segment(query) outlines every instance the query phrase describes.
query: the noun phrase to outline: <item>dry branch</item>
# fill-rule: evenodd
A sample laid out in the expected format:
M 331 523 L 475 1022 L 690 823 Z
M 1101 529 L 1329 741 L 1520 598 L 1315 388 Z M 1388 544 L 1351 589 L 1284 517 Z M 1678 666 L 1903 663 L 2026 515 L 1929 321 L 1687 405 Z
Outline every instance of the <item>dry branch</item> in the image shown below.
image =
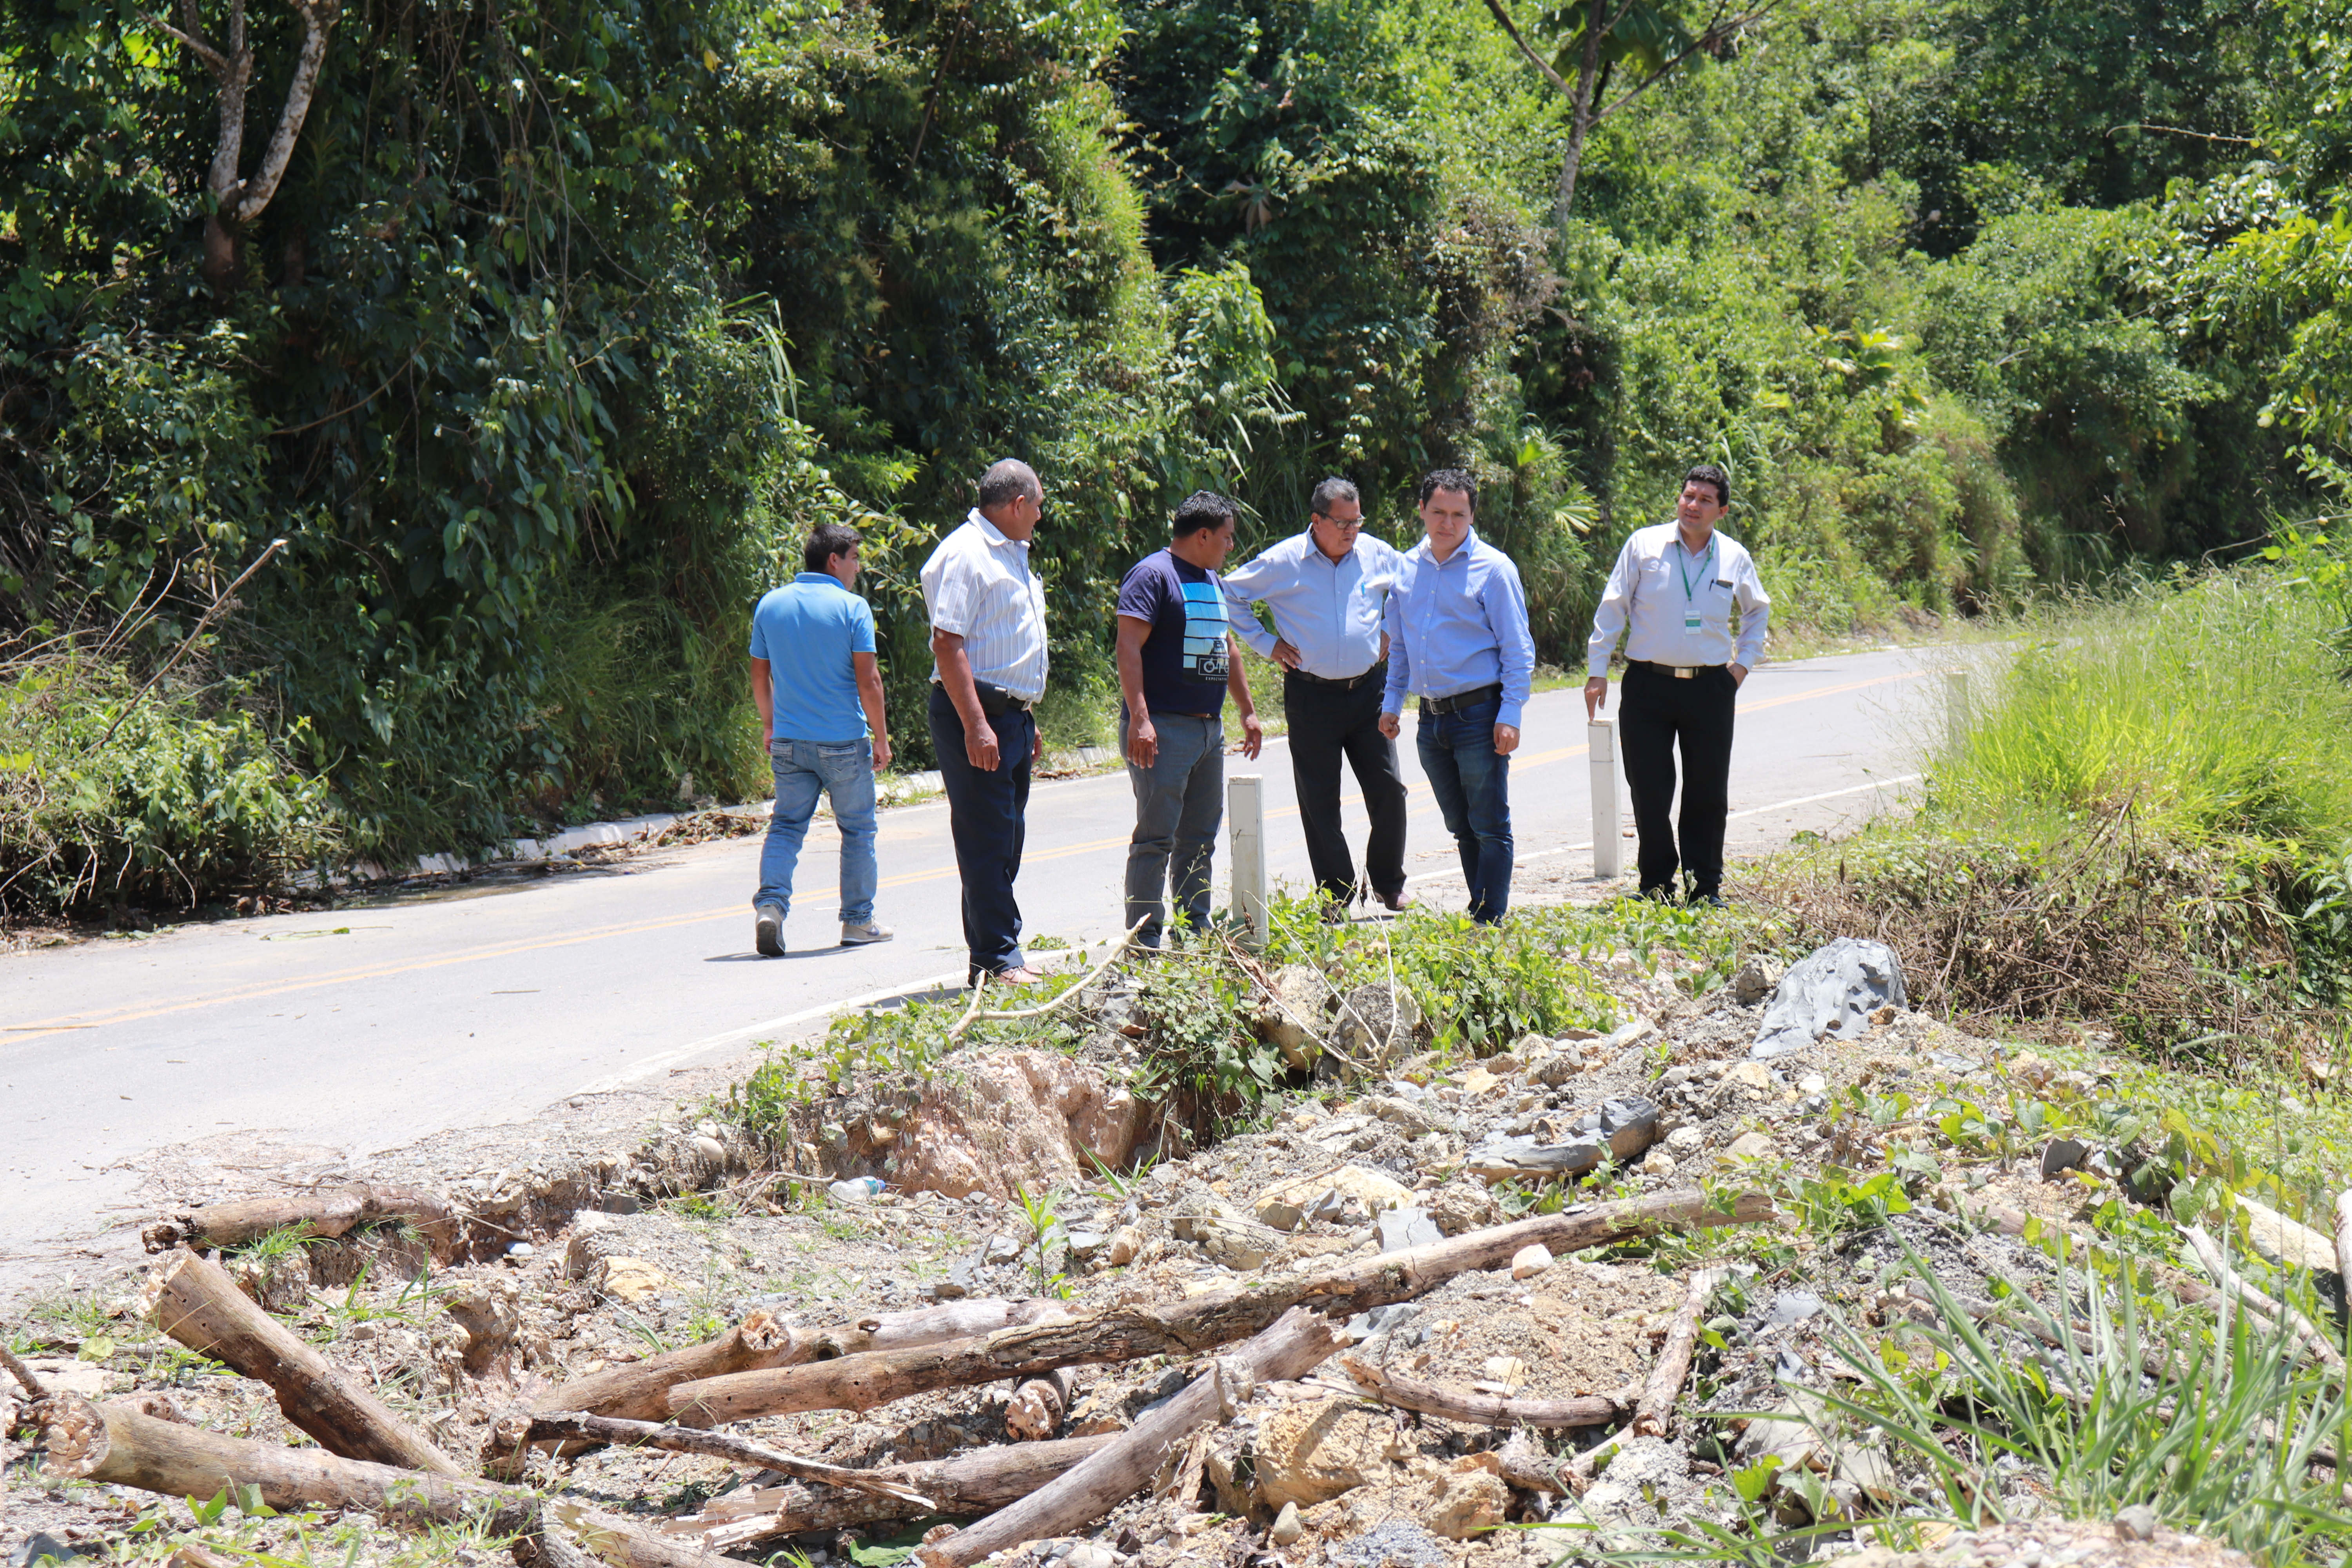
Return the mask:
M 1355 1356 L 1341 1356 L 1340 1364 L 1367 1395 L 1395 1407 L 1473 1425 L 1559 1428 L 1605 1426 L 1623 1418 L 1630 1411 L 1629 1390 L 1614 1394 L 1590 1394 L 1563 1399 L 1514 1398 L 1396 1376 Z
M 461 1473 L 454 1463 L 352 1379 L 253 1302 L 220 1268 L 184 1249 L 161 1264 L 146 1286 L 148 1316 L 172 1339 L 271 1387 L 287 1419 L 335 1455 L 455 1478 Z
M 85 1479 L 202 1500 L 241 1487 L 258 1487 L 264 1501 L 278 1510 L 344 1509 L 362 1510 L 411 1526 L 481 1521 L 497 1530 L 532 1532 L 541 1529 L 541 1500 L 529 1492 L 468 1478 L 438 1475 L 237 1438 L 197 1427 L 161 1421 L 120 1405 L 96 1405 L 74 1395 L 59 1395 L 47 1407 L 46 1476 L 59 1479 Z M 691 1568 L 710 1559 L 620 1520 L 607 1518 L 558 1500 L 548 1510 L 583 1517 L 605 1548 L 598 1553 L 620 1568 Z
M 1633 1429 L 1637 1436 L 1663 1436 L 1666 1431 L 1694 1353 L 1700 1319 L 1706 1305 L 1726 1275 L 1721 1268 L 1704 1268 L 1693 1277 L 1686 1297 L 1643 1388 Z
M 299 1227 L 306 1237 L 338 1237 L 361 1225 L 389 1221 L 405 1222 L 429 1233 L 447 1230 L 455 1217 L 450 1204 L 433 1194 L 404 1185 L 359 1184 L 217 1205 L 175 1214 L 142 1232 L 147 1252 L 163 1253 L 183 1245 L 200 1247 L 234 1247 L 281 1228 Z
M 990 1299 L 873 1316 L 854 1322 L 813 1330 L 798 1329 L 757 1310 L 719 1339 L 620 1365 L 560 1385 L 536 1399 L 528 1408 L 501 1415 L 483 1446 L 481 1462 L 486 1472 L 512 1477 L 520 1459 L 511 1446 L 512 1416 L 572 1412 L 657 1423 L 669 1419 L 668 1393 L 676 1384 L 762 1368 L 779 1367 L 880 1350 L 910 1348 L 963 1338 L 1063 1315 L 1067 1308 L 1052 1300 Z M 597 1445 L 574 1441 L 562 1444 L 555 1452 L 567 1455 L 586 1452 Z
M 1030 1495 L 1114 1440 L 1118 1433 L 989 1448 L 940 1460 L 877 1468 L 865 1474 L 929 1496 L 938 1506 L 929 1510 L 874 1494 L 799 1484 L 738 1490 L 712 1500 L 697 1514 L 667 1521 L 660 1528 L 667 1535 L 698 1540 L 709 1550 L 725 1551 L 785 1535 L 839 1529 L 939 1512 L 961 1516 L 986 1515 Z
M 573 1412 L 527 1417 L 523 1431 L 509 1438 L 508 1447 L 530 1440 L 583 1439 L 594 1444 L 649 1447 L 717 1457 L 764 1468 L 793 1478 L 871 1493 L 930 1511 L 938 1506 L 933 1499 L 868 1471 L 800 1458 L 753 1441 L 705 1431 Z
M 1119 1305 L 923 1350 L 853 1355 L 811 1365 L 742 1373 L 677 1384 L 668 1395 L 669 1416 L 685 1425 L 709 1426 L 763 1415 L 834 1408 L 861 1411 L 913 1394 L 1037 1374 L 1060 1367 L 1127 1362 L 1155 1354 L 1189 1355 L 1256 1333 L 1289 1308 L 1303 1303 L 1346 1315 L 1418 1297 L 1462 1273 L 1504 1267 L 1517 1249 L 1539 1242 L 1558 1254 L 1664 1228 L 1750 1222 L 1769 1216 L 1771 1205 L 1759 1194 L 1744 1194 L 1730 1215 L 1713 1213 L 1696 1190 L 1681 1190 L 1525 1220 L 1365 1260 L 1321 1277 L 1253 1283 L 1168 1303 Z
M 1230 1413 L 1259 1383 L 1300 1377 L 1338 1347 L 1328 1322 L 1302 1307 L 1286 1312 L 1268 1328 L 1217 1362 L 1188 1387 L 1052 1483 L 985 1520 L 919 1551 L 916 1560 L 926 1568 L 965 1568 L 992 1553 L 1035 1540 L 1068 1534 L 1099 1519 L 1151 1480 L 1172 1447 L 1196 1430 Z
M 2197 1258 L 2222 1292 L 2289 1328 L 2294 1338 L 2327 1366 L 2340 1372 L 2346 1367 L 2343 1353 L 2334 1348 L 2305 1314 L 2260 1289 L 2231 1267 L 2217 1242 L 2200 1226 L 2189 1226 L 2184 1233 Z
M 23 1387 L 33 1400 L 37 1401 L 47 1397 L 47 1391 L 37 1376 L 26 1364 L 11 1352 L 5 1342 L 0 1342 L 0 1363 Z
M 972 1003 L 950 1030 L 948 1038 L 951 1043 L 960 1039 L 974 1022 L 1017 1020 L 1036 1017 L 1054 1011 L 1079 995 L 1108 969 L 1133 941 L 1150 917 L 1142 917 L 1113 943 L 1106 955 L 1082 980 L 1042 1005 L 1024 1008 L 982 1011 L 979 1005 L 983 989 L 979 982 L 974 983 Z

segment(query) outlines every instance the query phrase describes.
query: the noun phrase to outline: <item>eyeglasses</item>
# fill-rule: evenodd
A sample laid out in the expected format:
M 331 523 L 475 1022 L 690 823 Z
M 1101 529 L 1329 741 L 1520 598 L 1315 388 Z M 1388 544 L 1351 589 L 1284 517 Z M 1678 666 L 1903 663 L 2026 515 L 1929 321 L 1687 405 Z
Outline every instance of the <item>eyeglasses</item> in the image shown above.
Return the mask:
M 1360 530 L 1363 525 L 1363 521 L 1360 517 L 1349 520 L 1338 520 L 1327 514 L 1318 512 L 1312 514 L 1316 520 L 1336 528 L 1352 531 Z

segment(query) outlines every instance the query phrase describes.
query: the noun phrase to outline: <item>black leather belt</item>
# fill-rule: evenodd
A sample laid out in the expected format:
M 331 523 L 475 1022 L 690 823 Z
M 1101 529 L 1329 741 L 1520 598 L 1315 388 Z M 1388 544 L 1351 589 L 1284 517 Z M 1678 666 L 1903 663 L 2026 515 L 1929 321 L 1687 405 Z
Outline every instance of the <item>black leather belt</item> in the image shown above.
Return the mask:
M 1628 660 L 1633 664 L 1637 664 L 1678 679 L 1692 679 L 1701 670 L 1721 669 L 1728 667 L 1720 665 L 1677 667 L 1654 661 L 1639 660 Z
M 1286 675 L 1310 684 L 1343 689 L 1354 689 L 1377 679 L 1384 679 L 1385 663 L 1376 665 L 1357 676 L 1344 679 L 1325 678 L 1300 668 L 1287 668 Z
M 1020 699 L 1001 687 L 986 682 L 974 680 L 975 692 L 985 715 L 994 718 L 1014 710 L 1026 712 L 1034 710 L 1036 705 L 1035 700 Z M 933 685 L 944 690 L 944 683 L 936 681 Z
M 1499 700 L 1502 690 L 1501 683 L 1491 683 L 1482 687 L 1444 697 L 1423 697 L 1420 700 L 1420 710 L 1424 713 L 1443 715 L 1475 707 L 1490 700 Z

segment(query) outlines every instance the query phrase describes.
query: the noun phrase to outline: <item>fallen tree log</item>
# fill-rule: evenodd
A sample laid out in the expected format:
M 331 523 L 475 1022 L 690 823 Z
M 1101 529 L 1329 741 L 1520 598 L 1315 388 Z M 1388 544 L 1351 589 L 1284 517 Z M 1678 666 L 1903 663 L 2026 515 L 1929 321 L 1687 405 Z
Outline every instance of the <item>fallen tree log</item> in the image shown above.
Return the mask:
M 992 1553 L 1031 1541 L 1068 1534 L 1095 1521 L 1150 1482 L 1171 1449 L 1193 1432 L 1232 1412 L 1249 1398 L 1258 1383 L 1298 1378 L 1339 1348 L 1329 1323 L 1310 1309 L 1297 1308 L 1213 1364 L 1188 1386 L 1058 1479 L 978 1523 L 919 1550 L 915 1559 L 926 1568 L 965 1568 Z
M 334 1188 L 309 1190 L 176 1212 L 142 1232 L 147 1252 L 161 1254 L 178 1247 L 227 1247 L 239 1246 L 278 1229 L 298 1226 L 305 1237 L 333 1237 L 367 1224 L 401 1220 L 445 1241 L 454 1228 L 455 1212 L 448 1201 L 421 1189 L 398 1185 L 359 1183 Z
M 698 1541 L 708 1550 L 726 1551 L 782 1536 L 939 1514 L 961 1517 L 989 1514 L 1034 1492 L 1120 1436 L 1110 1434 L 993 1447 L 940 1460 L 877 1468 L 865 1474 L 929 1496 L 936 1506 L 926 1510 L 883 1496 L 802 1484 L 740 1489 L 709 1500 L 698 1513 L 667 1521 L 659 1527 L 664 1535 Z
M 1366 1395 L 1395 1407 L 1465 1423 L 1507 1427 L 1567 1428 L 1609 1425 L 1623 1418 L 1633 1407 L 1625 1394 L 1577 1395 L 1564 1400 L 1508 1397 L 1397 1376 L 1355 1356 L 1341 1356 L 1340 1364 Z
M 923 1346 L 1066 1315 L 1066 1306 L 1042 1299 L 989 1299 L 878 1315 L 818 1329 L 797 1329 L 763 1310 L 754 1310 L 719 1339 L 612 1367 L 562 1384 L 496 1419 L 479 1454 L 484 1473 L 511 1478 L 519 1473 L 522 1455 L 511 1446 L 514 1417 L 572 1412 L 656 1423 L 671 1422 L 667 1394 L 677 1384 L 745 1371 L 786 1366 L 861 1353 Z M 553 1449 L 565 1456 L 592 1451 L 599 1444 L 573 1439 Z
M 47 1407 L 45 1476 L 119 1485 L 202 1501 L 243 1487 L 257 1488 L 265 1503 L 284 1512 L 317 1508 L 361 1510 L 408 1526 L 478 1522 L 496 1531 L 537 1533 L 541 1528 L 542 1500 L 529 1492 L 470 1478 L 445 1476 L 242 1439 L 202 1428 L 158 1420 L 120 1405 L 96 1405 L 75 1395 L 58 1395 Z M 714 1561 L 698 1550 L 561 1499 L 543 1505 L 595 1541 L 591 1549 L 618 1568 L 696 1568 Z
M 1167 1303 L 1122 1305 L 1077 1313 L 1060 1321 L 1004 1330 L 980 1339 L 898 1352 L 874 1352 L 814 1364 L 734 1373 L 676 1385 L 667 1395 L 670 1418 L 684 1425 L 710 1426 L 770 1415 L 834 1408 L 861 1411 L 909 1394 L 1042 1373 L 1060 1367 L 1127 1362 L 1155 1354 L 1189 1355 L 1256 1333 L 1294 1305 L 1309 1304 L 1344 1316 L 1421 1295 L 1462 1273 L 1504 1267 L 1519 1248 L 1540 1242 L 1558 1254 L 1665 1228 L 1753 1222 L 1770 1216 L 1770 1204 L 1760 1194 L 1742 1194 L 1730 1215 L 1711 1211 L 1698 1191 L 1686 1189 L 1544 1215 L 1363 1260 L 1321 1277 L 1251 1283 Z
M 1663 1436 L 1667 1430 L 1695 1351 L 1700 1320 L 1706 1305 L 1726 1275 L 1721 1268 L 1702 1268 L 1693 1277 L 1685 1300 L 1644 1386 L 1632 1428 L 1637 1436 Z
M 271 1387 L 287 1419 L 334 1455 L 451 1478 L 462 1474 L 458 1467 L 423 1436 L 374 1398 L 365 1388 L 252 1301 L 219 1267 L 184 1248 L 159 1266 L 144 1288 L 145 1313 L 162 1331 L 185 1347 Z
M 1017 1439 L 1032 1441 L 1053 1437 L 1060 1429 L 1076 1383 L 1072 1370 L 1063 1367 L 1021 1384 L 1009 1403 L 1004 1419 L 1007 1430 Z
M 760 1467 L 798 1479 L 872 1493 L 911 1504 L 923 1511 L 936 1509 L 935 1500 L 870 1471 L 806 1460 L 746 1439 L 700 1430 L 575 1413 L 520 1417 L 526 1430 L 513 1436 L 510 1444 L 532 1440 L 580 1438 L 599 1445 L 643 1447 L 721 1458 Z

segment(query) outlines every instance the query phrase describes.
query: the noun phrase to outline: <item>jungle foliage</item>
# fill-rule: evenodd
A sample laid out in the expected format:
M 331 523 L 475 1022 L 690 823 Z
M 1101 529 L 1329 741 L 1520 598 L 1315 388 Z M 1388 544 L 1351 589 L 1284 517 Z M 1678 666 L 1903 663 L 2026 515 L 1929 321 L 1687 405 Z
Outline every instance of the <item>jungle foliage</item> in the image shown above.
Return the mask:
M 221 220 L 215 74 L 131 0 L 0 0 L 0 638 L 13 808 L 0 832 L 0 910 L 204 901 L 304 861 L 483 845 L 554 819 L 763 790 L 740 665 L 747 612 L 819 516 L 862 526 L 901 747 L 919 764 L 926 655 L 914 572 L 992 458 L 1026 456 L 1049 487 L 1040 544 L 1066 710 L 1099 707 L 1112 589 L 1179 494 L 1211 484 L 1246 502 L 1252 543 L 1298 525 L 1306 490 L 1328 470 L 1356 477 L 1379 529 L 1406 538 L 1412 479 L 1441 461 L 1482 474 L 1482 525 L 1527 571 L 1546 658 L 1574 658 L 1598 579 L 1628 530 L 1657 517 L 1690 460 L 1723 460 L 1785 623 L 1835 634 L 1900 614 L 1993 606 L 2135 560 L 2240 551 L 2326 507 L 2345 482 L 2352 366 L 2344 327 L 2352 41 L 2314 0 L 2137 0 L 2077 16 L 2006 0 L 1797 0 L 1721 35 L 1697 5 L 1646 5 L 1599 82 L 1612 102 L 1655 63 L 1681 63 L 1591 128 L 1571 215 L 1554 215 L 1569 107 L 1475 0 L 560 1 L 520 11 L 469 0 L 357 0 L 339 10 L 282 184 L 257 216 Z M 307 13 L 252 10 L 245 167 L 278 124 Z M 228 829 L 202 789 L 142 793 L 156 735 L 238 780 Z M 286 542 L 124 722 L 113 721 L 272 539 Z M 1583 8 L 1515 13 L 1532 47 L 1564 59 Z M 238 0 L 200 0 L 213 37 Z

